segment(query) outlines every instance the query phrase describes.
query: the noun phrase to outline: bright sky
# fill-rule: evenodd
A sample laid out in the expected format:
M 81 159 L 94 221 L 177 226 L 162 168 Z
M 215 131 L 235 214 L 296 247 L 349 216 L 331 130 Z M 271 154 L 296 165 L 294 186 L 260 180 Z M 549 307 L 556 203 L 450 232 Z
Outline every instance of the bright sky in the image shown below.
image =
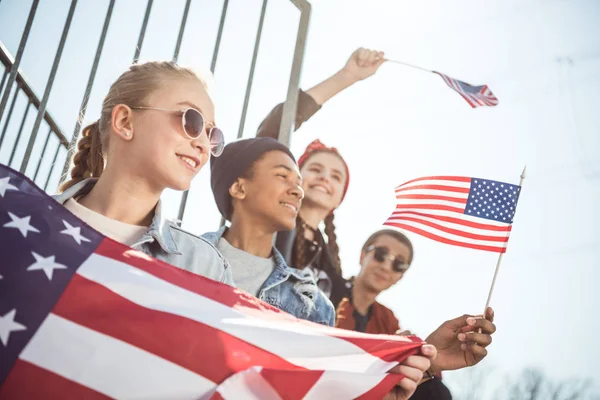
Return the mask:
M 439 71 L 473 84 L 488 84 L 500 100 L 499 107 L 472 109 L 437 76 L 393 64 L 384 65 L 376 76 L 349 89 L 331 101 L 293 137 L 292 149 L 297 155 L 315 137 L 339 148 L 351 167 L 350 192 L 335 216 L 344 272 L 349 277 L 358 271 L 358 255 L 363 241 L 384 222 L 394 207 L 393 188 L 409 179 L 431 175 L 465 175 L 516 183 L 525 164 L 528 170 L 511 236 L 492 300 L 498 328 L 488 358 L 479 368 L 502 372 L 517 371 L 526 366 L 542 367 L 551 377 L 590 377 L 600 381 L 600 354 L 596 338 L 600 325 L 595 318 L 600 302 L 595 288 L 600 282 L 600 134 L 599 102 L 596 95 L 600 90 L 600 2 L 592 0 L 406 1 L 314 0 L 301 86 L 308 88 L 342 67 L 350 53 L 359 46 L 382 49 L 387 56 Z M 482 312 L 498 255 L 445 245 L 411 234 L 416 250 L 415 263 L 402 282 L 381 297 L 381 301 L 393 309 L 404 328 L 425 336 L 445 320 L 466 313 Z M 260 8 L 261 0 L 231 0 L 215 78 L 217 121 L 230 141 L 236 138 Z M 269 1 L 245 133 L 251 137 L 267 112 L 285 97 L 298 20 L 297 10 L 286 0 Z M 79 3 L 48 108 L 70 138 L 108 4 L 108 0 Z M 146 2 L 137 0 L 117 3 L 85 121 L 97 119 L 101 100 L 110 84 L 131 62 Z M 41 98 L 69 4 L 67 0 L 41 2 L 21 66 Z M 193 1 L 180 55 L 181 63 L 208 70 L 223 1 Z M 184 1 L 155 0 L 141 60 L 172 58 Z M 184 227 L 198 234 L 217 228 L 219 218 L 209 189 L 209 173 L 206 169 L 193 184 Z M 0 41 L 15 55 L 31 1 L 3 0 L 0 4 Z M 177 215 L 178 194 L 165 195 L 169 215 Z M 22 114 L 15 112 L 7 142 L 12 144 Z M 2 144 L 0 162 L 6 163 L 12 146 Z M 446 374 L 449 385 L 456 385 L 461 374 Z M 25 130 L 33 126 L 34 115 L 27 119 Z M 20 98 L 16 109 L 24 109 L 25 99 Z M 25 143 L 19 145 L 16 160 L 23 152 Z

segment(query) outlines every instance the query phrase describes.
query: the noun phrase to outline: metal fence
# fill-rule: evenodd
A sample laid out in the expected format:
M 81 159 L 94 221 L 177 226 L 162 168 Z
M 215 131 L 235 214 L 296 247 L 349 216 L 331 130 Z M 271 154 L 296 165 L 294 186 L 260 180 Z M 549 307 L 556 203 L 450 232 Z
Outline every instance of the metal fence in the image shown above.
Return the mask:
M 20 70 L 20 64 L 27 47 L 27 42 L 35 19 L 45 17 L 37 14 L 39 0 L 33 0 L 28 15 L 16 54 L 12 56 L 3 44 L 0 36 L 0 60 L 5 68 L 0 85 L 0 124 L 3 128 L 0 134 L 0 147 L 4 148 L 8 143 L 3 143 L 8 129 L 15 125 L 10 123 L 13 118 L 22 118 L 8 158 L 0 161 L 20 170 L 27 175 L 46 191 L 54 191 L 56 187 L 48 187 L 52 177 L 60 173 L 60 183 L 64 180 L 69 169 L 72 153 L 79 136 L 102 55 L 116 0 L 109 0 L 94 58 L 78 115 L 74 115 L 75 129 L 67 136 L 53 118 L 52 111 L 48 109 L 48 102 L 77 7 L 77 0 L 71 0 L 69 9 L 41 100 L 28 82 L 25 71 Z M 311 9 L 310 3 L 304 0 L 278 0 L 291 2 L 300 11 L 300 16 L 290 77 L 279 136 L 280 140 L 289 145 L 290 133 L 293 129 L 298 90 Z M 238 138 L 242 136 L 246 120 L 266 13 L 268 0 L 263 0 L 254 45 L 238 130 Z M 224 28 L 230 1 L 224 0 L 209 70 L 214 73 L 217 67 Z M 148 0 L 135 49 L 131 60 L 134 64 L 139 60 L 153 6 L 155 0 Z M 183 39 L 192 0 L 185 0 L 179 29 L 172 57 L 173 61 L 177 62 Z M 27 104 L 22 115 L 15 115 L 15 105 L 19 96 L 26 96 Z M 43 128 L 43 145 L 39 156 L 31 157 L 34 147 L 38 141 L 38 133 Z M 180 201 L 178 219 L 183 220 L 189 192 L 185 192 Z M 32 111 L 37 114 L 31 130 L 24 129 L 26 120 Z M 17 155 L 17 148 L 27 142 L 25 150 L 22 155 Z M 65 157 L 64 165 L 56 165 L 60 155 Z

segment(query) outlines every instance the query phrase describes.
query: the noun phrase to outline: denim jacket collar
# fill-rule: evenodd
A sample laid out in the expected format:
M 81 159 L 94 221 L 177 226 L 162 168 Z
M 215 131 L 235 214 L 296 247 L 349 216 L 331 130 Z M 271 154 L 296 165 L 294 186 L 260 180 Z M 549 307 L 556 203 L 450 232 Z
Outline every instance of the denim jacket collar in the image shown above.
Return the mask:
M 289 267 L 281 253 L 273 246 L 272 253 L 275 265 L 275 269 L 265 283 L 262 290 L 265 290 L 277 284 L 291 276 L 293 276 L 297 279 L 303 281 L 307 279 L 306 274 L 294 268 Z M 205 234 L 202 236 L 215 246 L 228 228 L 227 226 L 223 226 L 215 232 Z
M 141 237 L 139 241 L 132 246 L 135 248 L 141 244 L 152 240 L 152 238 L 156 240 L 164 251 L 171 254 L 181 254 L 178 250 L 177 245 L 172 235 L 170 222 L 162 216 L 161 207 L 161 201 L 159 200 L 155 208 L 153 218 L 151 224 L 145 234 Z M 61 204 L 74 197 L 87 194 L 97 182 L 97 178 L 88 178 L 74 185 L 60 194 L 53 197 Z

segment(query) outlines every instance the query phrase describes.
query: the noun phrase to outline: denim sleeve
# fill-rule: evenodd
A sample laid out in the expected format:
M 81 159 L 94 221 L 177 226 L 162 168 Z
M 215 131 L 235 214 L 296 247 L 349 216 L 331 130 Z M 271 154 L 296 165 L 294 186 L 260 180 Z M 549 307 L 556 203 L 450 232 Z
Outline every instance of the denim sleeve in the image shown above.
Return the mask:
M 323 292 L 319 290 L 319 294 L 316 303 L 315 311 L 319 314 L 317 319 L 319 323 L 325 324 L 333 327 L 335 323 L 335 310 L 333 305 L 331 302 Z

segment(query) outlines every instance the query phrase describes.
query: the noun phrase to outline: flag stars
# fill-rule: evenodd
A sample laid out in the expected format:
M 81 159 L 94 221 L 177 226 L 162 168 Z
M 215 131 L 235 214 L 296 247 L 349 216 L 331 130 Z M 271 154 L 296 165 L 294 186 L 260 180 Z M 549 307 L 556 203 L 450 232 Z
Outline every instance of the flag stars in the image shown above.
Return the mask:
M 6 228 L 14 228 L 18 229 L 21 234 L 26 238 L 29 231 L 30 232 L 41 233 L 37 228 L 33 227 L 30 223 L 31 216 L 28 216 L 21 218 L 9 212 L 9 217 L 13 220 L 3 225 Z
M 59 233 L 71 236 L 79 246 L 83 242 L 90 242 L 90 239 L 87 238 L 81 235 L 81 228 L 70 225 L 67 221 L 63 220 L 63 224 L 65 225 L 66 229 L 63 230 Z
M 8 343 L 11 332 L 14 332 L 26 330 L 25 326 L 15 321 L 16 309 L 13 309 L 3 316 L 0 316 L 0 340 L 5 348 L 8 344 Z
M 7 191 L 9 190 L 18 191 L 17 187 L 9 183 L 10 179 L 10 177 L 6 177 L 1 179 L 0 180 L 0 197 L 4 197 Z
M 46 275 L 49 281 L 51 281 L 53 276 L 53 271 L 56 269 L 67 269 L 67 266 L 60 264 L 55 262 L 55 256 L 44 257 L 34 252 L 31 252 L 36 261 L 36 262 L 28 267 L 26 271 L 31 271 L 42 270 Z

